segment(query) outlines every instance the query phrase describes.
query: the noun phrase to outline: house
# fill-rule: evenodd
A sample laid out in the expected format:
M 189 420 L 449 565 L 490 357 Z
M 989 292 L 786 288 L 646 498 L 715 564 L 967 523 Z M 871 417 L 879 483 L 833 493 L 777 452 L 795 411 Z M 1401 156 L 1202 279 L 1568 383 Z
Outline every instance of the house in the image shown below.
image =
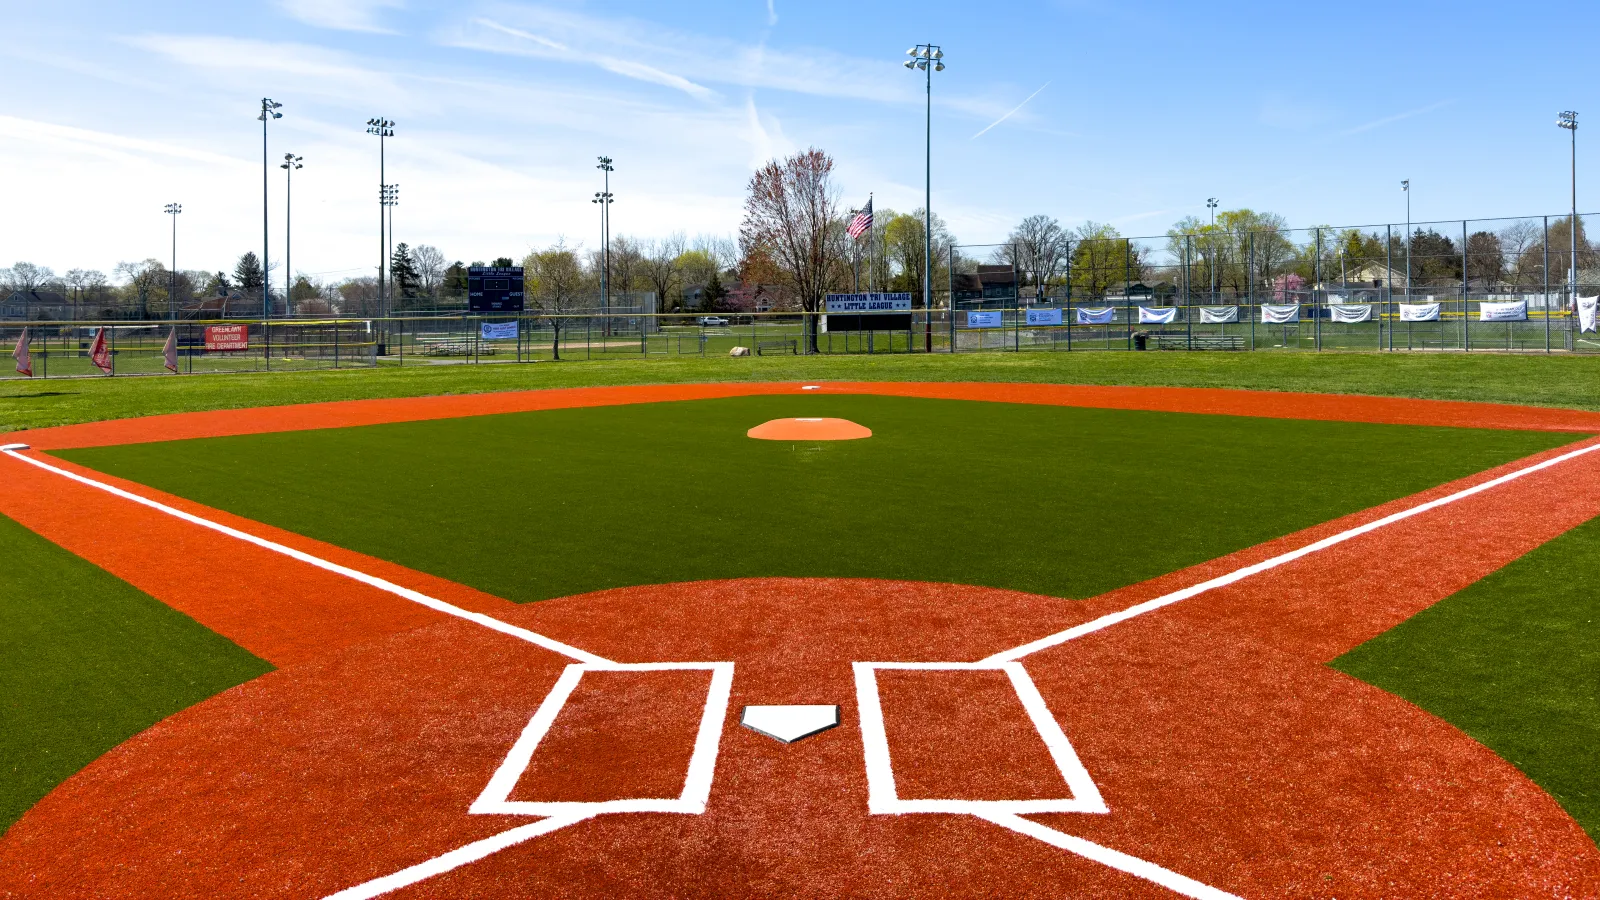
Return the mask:
M 1339 281 L 1340 285 L 1380 288 L 1387 287 L 1397 291 L 1402 291 L 1407 287 L 1408 281 L 1404 268 L 1392 269 L 1383 262 L 1371 261 L 1346 272 Z M 1329 284 L 1321 287 L 1331 290 L 1335 288 Z
M 974 273 L 953 273 L 951 277 L 952 296 L 955 301 L 968 301 L 968 306 L 989 305 L 1003 301 L 1007 306 L 1017 299 L 1018 280 L 1016 271 L 1009 265 L 979 265 Z
M 74 319 L 74 305 L 68 297 L 58 292 L 34 290 L 22 291 L 12 291 L 0 304 L 0 320 L 57 321 Z

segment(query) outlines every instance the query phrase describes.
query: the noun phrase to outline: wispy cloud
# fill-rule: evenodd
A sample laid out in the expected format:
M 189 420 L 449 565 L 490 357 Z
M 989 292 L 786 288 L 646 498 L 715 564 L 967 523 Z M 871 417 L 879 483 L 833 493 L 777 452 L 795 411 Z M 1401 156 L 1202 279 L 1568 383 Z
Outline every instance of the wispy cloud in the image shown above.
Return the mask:
M 22 139 L 109 158 L 113 157 L 123 159 L 158 157 L 225 166 L 246 165 L 246 161 L 207 151 L 109 133 L 8 116 L 0 116 L 0 136 Z
M 123 39 L 125 43 L 156 53 L 182 65 L 231 74 L 256 86 L 261 72 L 277 76 L 273 90 L 280 93 L 288 89 L 321 96 L 353 100 L 390 102 L 405 96 L 394 75 L 363 63 L 344 53 L 310 45 L 208 35 L 147 34 Z
M 1368 131 L 1431 112 L 1449 105 L 1455 101 L 1452 99 L 1447 99 L 1420 108 L 1377 119 L 1339 132 L 1339 136 L 1349 136 Z
M 767 23 L 769 27 L 777 25 L 778 20 L 778 16 L 775 9 L 775 0 L 767 0 L 766 6 L 767 10 Z
M 279 0 L 279 6 L 290 16 L 310 25 L 330 29 L 376 33 L 394 33 L 379 23 L 379 13 L 386 9 L 403 8 L 402 0 Z
M 598 55 L 579 52 L 568 45 L 527 30 L 511 27 L 489 19 L 480 18 L 473 20 L 475 24 L 523 41 L 532 55 L 594 65 L 621 76 L 678 89 L 698 99 L 707 100 L 716 97 L 715 92 L 686 78 L 638 61 L 602 54 Z
M 1047 87 L 1052 83 L 1048 81 L 1031 94 L 1015 107 L 1010 110 L 973 135 L 971 139 L 975 139 L 1008 119 L 1022 108 Z

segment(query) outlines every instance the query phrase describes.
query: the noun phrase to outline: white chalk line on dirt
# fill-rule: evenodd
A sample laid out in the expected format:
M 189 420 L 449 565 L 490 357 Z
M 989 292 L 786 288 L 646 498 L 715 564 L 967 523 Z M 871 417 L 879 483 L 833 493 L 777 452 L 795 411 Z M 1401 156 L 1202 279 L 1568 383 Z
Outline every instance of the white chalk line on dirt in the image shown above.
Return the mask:
M 593 665 L 608 665 L 612 661 L 484 614 L 468 610 L 378 577 L 248 533 L 172 507 L 128 491 L 46 463 L 6 448 L 6 455 L 34 466 L 158 511 L 316 567 L 351 579 L 442 613 L 469 621 L 490 629 L 528 642 L 580 662 Z
M 1600 449 L 1600 442 L 1592 444 L 1522 468 L 1490 480 L 1349 529 L 1299 548 L 1205 581 L 1129 607 L 1023 645 L 986 657 L 982 663 L 1010 662 L 1104 629 L 1119 623 L 1267 571 L 1423 513 L 1451 504 Z

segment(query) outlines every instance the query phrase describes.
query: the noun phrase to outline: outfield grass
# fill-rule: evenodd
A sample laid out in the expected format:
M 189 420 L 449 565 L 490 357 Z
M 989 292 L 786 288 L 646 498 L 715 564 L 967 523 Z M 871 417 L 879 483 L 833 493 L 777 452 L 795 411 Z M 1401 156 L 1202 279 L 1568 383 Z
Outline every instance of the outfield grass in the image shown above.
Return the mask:
M 1090 596 L 1196 563 L 1560 444 L 1571 436 L 1542 433 L 1246 418 L 909 398 L 797 394 L 539 412 L 64 451 L 68 459 L 247 517 L 454 580 L 520 602 L 620 586 L 751 576 L 874 577 L 977 584 L 1066 597 Z M 744 431 L 772 418 L 839 415 L 874 429 L 871 440 L 810 443 L 751 441 Z
M 113 747 L 164 717 L 272 669 L 268 664 L 185 616 L 7 519 L 0 516 L 0 666 L 0 830 L 8 827 L 55 785 Z
M 176 412 L 362 398 L 463 393 L 593 385 L 758 380 L 953 380 L 1192 386 L 1326 392 L 1483 401 L 1600 409 L 1600 356 L 1402 354 L 1167 352 L 1041 352 L 945 355 L 626 359 L 530 364 L 453 365 L 261 374 L 32 380 L 0 379 L 0 432 L 88 421 Z
M 1505 758 L 1547 790 L 1595 839 L 1600 840 L 1600 632 L 1600 597 L 1595 588 L 1600 572 L 1600 519 L 1596 519 L 1545 545 L 1332 662 L 1336 668 L 1400 696 L 1457 726 Z

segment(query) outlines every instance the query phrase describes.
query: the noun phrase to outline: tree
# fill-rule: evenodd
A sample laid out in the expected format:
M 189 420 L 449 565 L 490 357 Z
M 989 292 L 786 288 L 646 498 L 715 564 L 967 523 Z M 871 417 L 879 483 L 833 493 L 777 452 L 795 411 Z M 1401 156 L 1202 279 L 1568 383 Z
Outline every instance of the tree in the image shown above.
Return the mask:
M 674 262 L 685 286 L 698 285 L 703 286 L 707 284 L 720 267 L 715 259 L 703 249 L 691 249 L 682 252 Z
M 1425 284 L 1459 285 L 1462 275 L 1460 250 L 1451 239 L 1432 229 L 1425 231 L 1417 227 L 1412 235 L 1409 244 L 1409 251 L 1411 258 L 1411 272 L 1413 281 Z
M 28 292 L 36 290 L 43 286 L 54 274 L 50 267 L 38 266 L 29 262 L 18 262 L 5 272 L 6 285 L 10 291 Z
M 884 252 L 890 264 L 889 286 L 899 291 L 911 292 L 914 303 L 921 303 L 926 266 L 924 262 L 927 246 L 924 236 L 924 211 L 920 208 L 909 214 L 895 214 L 883 227 Z M 934 256 L 932 261 L 935 283 L 939 283 L 940 277 L 938 270 L 946 265 L 954 239 L 942 219 L 935 214 L 932 218 Z
M 310 301 L 322 298 L 322 289 L 305 275 L 300 275 L 291 289 L 289 310 L 291 314 L 297 310 L 303 313 L 312 313 L 318 308 L 313 305 L 305 305 Z
M 1140 249 L 1122 237 L 1116 228 L 1107 224 L 1088 222 L 1075 230 L 1069 270 L 1069 277 L 1074 293 L 1093 299 L 1103 299 L 1111 285 L 1122 285 L 1125 281 L 1143 279 L 1143 265 Z
M 414 306 L 418 296 L 419 276 L 408 244 L 403 242 L 396 245 L 390 264 L 390 278 L 396 294 L 401 301 L 403 307 Z
M 701 311 L 709 313 L 726 311 L 723 304 L 728 292 L 723 286 L 717 269 L 713 268 L 702 292 Z
M 1498 235 L 1504 256 L 1509 263 L 1513 280 L 1517 286 L 1530 286 L 1542 282 L 1543 264 L 1542 252 L 1543 230 L 1539 223 L 1529 220 L 1518 220 L 1500 231 Z
M 769 255 L 807 313 L 818 313 L 830 283 L 844 257 L 844 224 L 840 221 L 838 192 L 831 182 L 834 161 L 820 149 L 812 148 L 781 161 L 769 161 L 750 177 L 740 240 L 745 247 L 763 247 Z M 810 352 L 818 351 L 815 316 L 805 318 Z
M 342 311 L 346 314 L 362 316 L 370 315 L 377 310 L 378 286 L 377 278 L 372 275 L 359 278 L 349 279 L 338 285 L 337 292 L 341 299 Z
M 436 306 L 446 269 L 446 259 L 443 253 L 431 245 L 419 245 L 412 253 L 412 259 L 418 279 L 419 288 L 422 294 L 432 300 Z
M 1505 256 L 1499 237 L 1492 232 L 1480 231 L 1472 234 L 1468 237 L 1466 246 L 1467 278 L 1484 281 L 1487 286 L 1500 282 L 1505 272 Z
M 247 298 L 260 295 L 263 288 L 265 275 L 258 257 L 252 252 L 247 252 L 239 258 L 234 270 L 233 277 L 235 286 L 242 295 Z
M 617 236 L 612 239 L 610 259 L 610 284 L 615 291 L 632 291 L 641 280 L 644 256 L 639 243 L 625 236 Z
M 168 272 L 163 263 L 153 258 L 138 262 L 120 262 L 114 269 L 114 274 L 127 279 L 128 300 L 136 311 L 136 317 L 142 320 L 149 317 L 151 306 L 164 307 L 167 301 Z
M 1009 234 L 1006 244 L 995 253 L 998 262 L 1012 264 L 1022 277 L 1023 282 L 1035 286 L 1037 296 L 1043 296 L 1065 261 L 1068 234 L 1054 218 L 1046 215 L 1034 215 L 1026 218 Z
M 550 320 L 553 332 L 552 347 L 552 358 L 559 361 L 561 333 L 566 324 L 566 317 L 576 310 L 585 291 L 588 279 L 576 251 L 559 243 L 547 250 L 530 253 L 523 261 L 526 283 L 537 310 Z
M 658 310 L 664 311 L 669 308 L 669 299 L 673 287 L 679 283 L 680 271 L 677 264 L 684 251 L 684 237 L 680 234 L 675 234 L 664 239 L 650 243 L 641 261 L 642 276 L 656 294 Z
M 490 265 L 501 268 L 509 268 L 517 265 L 511 257 L 497 257 Z M 475 262 L 474 265 L 481 265 Z
M 455 261 L 445 271 L 443 277 L 443 295 L 451 300 L 464 302 L 468 289 L 468 267 L 460 261 Z

